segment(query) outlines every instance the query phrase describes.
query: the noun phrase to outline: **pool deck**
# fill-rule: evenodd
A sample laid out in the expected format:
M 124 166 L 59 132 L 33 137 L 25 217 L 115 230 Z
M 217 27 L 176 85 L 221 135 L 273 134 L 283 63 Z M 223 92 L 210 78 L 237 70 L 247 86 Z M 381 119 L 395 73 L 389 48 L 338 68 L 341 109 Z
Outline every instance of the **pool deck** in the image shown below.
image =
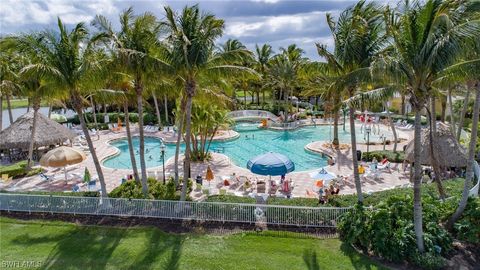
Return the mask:
M 245 176 L 252 179 L 266 179 L 267 177 L 255 175 L 245 168 L 237 166 L 225 155 L 217 153 L 212 153 L 212 160 L 205 163 L 192 163 L 191 170 L 192 177 L 199 175 L 205 177 L 208 164 L 216 177 L 210 184 L 203 185 L 210 188 L 210 194 L 218 194 L 220 188 L 225 189 L 228 194 L 240 194 L 236 190 L 229 187 L 222 187 L 221 176 L 228 176 L 234 173 L 238 176 Z M 0 189 L 15 191 L 70 191 L 74 185 L 82 181 L 78 178 L 65 183 L 63 169 L 56 169 L 48 168 L 46 175 L 55 175 L 54 181 L 45 181 L 39 176 L 26 177 L 14 180 L 8 183 L 0 182 Z M 376 179 L 372 177 L 362 177 L 362 191 L 368 193 L 389 189 L 399 186 L 409 184 L 409 175 L 403 172 L 401 164 L 393 164 L 390 171 L 381 172 Z M 307 150 L 321 154 L 322 153 L 335 158 L 336 162 L 333 166 L 328 166 L 327 170 L 338 175 L 350 176 L 353 172 L 352 165 L 352 155 L 350 147 L 342 150 L 329 149 L 325 141 L 316 141 L 304 146 Z M 289 173 L 286 178 L 293 181 L 292 197 L 310 197 L 315 190 L 314 182 L 309 174 L 314 170 Z M 125 132 L 115 133 L 107 131 L 101 133 L 98 140 L 94 137 L 94 144 L 98 157 L 101 162 L 105 159 L 117 153 L 118 149 L 110 145 L 109 141 L 125 137 Z M 115 169 L 102 166 L 108 192 L 121 184 L 121 178 L 132 172 L 127 169 Z M 92 175 L 96 175 L 92 157 L 87 152 L 87 159 L 83 162 L 67 169 L 69 174 L 83 175 L 86 166 Z M 403 138 L 402 142 L 398 143 L 397 149 L 401 150 L 408 141 L 413 138 L 413 130 L 405 130 L 397 129 L 399 138 Z M 145 135 L 164 139 L 168 143 L 173 143 L 177 140 L 174 132 L 157 132 L 155 133 L 146 133 Z M 355 187 L 351 176 L 341 187 L 340 194 L 355 194 Z M 239 136 L 236 131 L 222 131 L 214 140 L 228 140 Z M 173 175 L 174 169 L 174 158 L 170 158 L 165 165 L 166 175 Z M 154 167 L 147 170 L 150 175 L 160 176 L 162 172 L 162 167 Z M 191 195 L 196 201 L 205 198 L 201 191 L 193 191 Z M 383 150 L 383 145 L 369 145 L 370 150 Z M 358 143 L 357 149 L 366 152 L 366 144 Z M 393 145 L 386 145 L 386 149 L 393 149 Z M 138 136 L 138 131 L 134 131 L 132 136 Z M 182 174 L 182 167 L 179 172 Z

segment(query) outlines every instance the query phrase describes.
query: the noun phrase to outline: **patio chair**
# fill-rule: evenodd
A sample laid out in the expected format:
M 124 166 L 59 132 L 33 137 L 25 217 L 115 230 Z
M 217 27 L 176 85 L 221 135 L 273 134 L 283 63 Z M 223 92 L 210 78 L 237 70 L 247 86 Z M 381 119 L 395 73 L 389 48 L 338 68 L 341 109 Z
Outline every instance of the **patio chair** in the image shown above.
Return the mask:
M 80 192 L 80 188 L 77 184 L 73 186 L 72 189 L 73 192 Z
M 266 189 L 266 187 L 265 182 L 257 182 L 257 193 L 265 193 Z
M 52 180 L 49 176 L 45 175 L 42 171 L 39 175 L 43 180 L 48 181 Z M 3 179 L 3 174 L 2 177 Z
M 95 190 L 96 186 L 96 182 L 98 181 L 95 180 L 91 180 L 93 181 L 89 181 L 88 186 L 88 190 L 91 191 L 93 190 L 91 189 Z

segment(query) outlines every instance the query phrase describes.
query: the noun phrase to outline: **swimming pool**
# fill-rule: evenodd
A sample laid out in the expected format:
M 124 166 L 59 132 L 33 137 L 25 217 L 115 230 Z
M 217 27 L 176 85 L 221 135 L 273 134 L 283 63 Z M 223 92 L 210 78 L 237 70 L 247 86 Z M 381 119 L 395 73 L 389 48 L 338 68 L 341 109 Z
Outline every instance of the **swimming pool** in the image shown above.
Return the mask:
M 295 163 L 296 171 L 302 171 L 309 170 L 321 167 L 327 165 L 327 159 L 304 149 L 305 145 L 313 141 L 330 140 L 334 130 L 328 126 L 306 127 L 291 131 L 279 131 L 258 129 L 256 123 L 240 123 L 236 125 L 235 129 L 240 135 L 237 139 L 223 142 L 212 142 L 210 149 L 212 151 L 219 151 L 230 157 L 233 163 L 241 167 L 246 167 L 247 161 L 253 157 L 269 151 L 277 152 L 286 155 Z M 118 154 L 104 160 L 103 165 L 106 167 L 120 169 L 131 169 L 130 157 L 128 151 L 128 144 L 126 139 L 121 139 L 110 142 L 111 145 L 116 147 L 120 150 Z M 162 165 L 161 155 L 159 146 L 162 140 L 152 137 L 145 137 L 145 159 L 147 167 L 156 167 Z M 350 138 L 349 132 L 343 130 L 342 125 L 339 128 L 339 139 L 341 143 L 350 143 Z M 165 156 L 167 160 L 175 155 L 175 144 L 167 144 Z M 357 140 L 359 143 L 364 142 L 364 135 L 357 130 Z M 133 142 L 135 150 L 139 148 L 139 142 L 138 137 L 134 137 Z M 379 136 L 371 134 L 370 141 L 380 141 Z M 138 149 L 135 154 L 138 168 L 140 166 L 139 161 Z M 182 154 L 184 150 L 183 144 L 181 150 Z

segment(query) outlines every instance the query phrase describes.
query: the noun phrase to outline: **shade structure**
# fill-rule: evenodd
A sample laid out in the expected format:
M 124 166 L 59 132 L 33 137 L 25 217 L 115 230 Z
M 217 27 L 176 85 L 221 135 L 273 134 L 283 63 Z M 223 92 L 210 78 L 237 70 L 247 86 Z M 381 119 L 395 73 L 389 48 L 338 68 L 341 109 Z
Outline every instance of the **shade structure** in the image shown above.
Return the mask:
M 87 158 L 84 153 L 70 147 L 62 146 L 49 151 L 40 159 L 40 165 L 48 167 L 64 167 L 65 173 L 65 180 L 67 180 L 66 166 L 80 163 Z
M 256 174 L 265 175 L 275 176 L 284 175 L 295 170 L 295 166 L 293 162 L 287 157 L 281 154 L 272 152 L 268 152 L 268 153 L 257 156 L 253 158 L 247 162 L 247 168 L 252 172 Z
M 50 115 L 50 119 L 53 120 L 58 123 L 63 123 L 67 122 L 67 120 L 66 116 L 58 114 L 53 113 L 53 114 Z
M 310 173 L 310 176 L 314 179 L 326 181 L 330 181 L 337 178 L 338 177 L 334 174 L 325 170 L 323 167 L 320 171 L 315 171 L 317 172 Z
M 448 167 L 465 167 L 467 163 L 467 151 L 456 139 L 452 133 L 448 125 L 441 123 L 437 123 L 437 132 L 435 142 L 433 145 L 433 152 L 439 166 Z M 431 165 L 430 133 L 430 129 L 423 129 L 421 135 L 420 163 L 423 165 Z M 414 161 L 414 144 L 413 140 L 407 144 L 405 152 L 405 157 L 407 161 L 413 163 Z
M 20 117 L 8 127 L 0 132 L 0 149 L 28 149 L 29 145 L 32 140 L 31 131 L 33 124 L 34 112 L 30 111 Z M 50 119 L 39 112 L 37 115 L 37 122 L 36 131 L 33 137 L 34 144 L 34 148 L 59 144 L 61 144 L 68 140 L 72 140 L 76 135 L 66 127 Z

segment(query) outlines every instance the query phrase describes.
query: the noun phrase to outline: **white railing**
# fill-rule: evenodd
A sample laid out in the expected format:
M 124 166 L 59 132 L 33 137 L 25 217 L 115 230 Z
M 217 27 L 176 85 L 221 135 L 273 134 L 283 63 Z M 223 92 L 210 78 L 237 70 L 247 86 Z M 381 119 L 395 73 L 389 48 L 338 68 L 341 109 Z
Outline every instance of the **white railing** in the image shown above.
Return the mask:
M 69 214 L 103 215 L 108 216 L 120 216 L 147 217 L 182 220 L 252 223 L 262 222 L 267 224 L 276 225 L 310 227 L 336 227 L 339 217 L 352 208 L 320 207 L 304 207 L 246 204 L 207 202 L 186 202 L 153 200 L 131 199 L 88 197 L 58 196 L 0 193 L 0 210 L 5 211 L 35 212 Z
M 477 181 L 476 185 L 469 191 L 469 196 L 473 196 L 474 197 L 479 195 L 480 181 L 480 166 L 479 166 L 478 162 L 474 161 L 474 167 L 473 165 L 474 174 L 475 178 L 476 176 Z
M 274 114 L 268 111 L 258 110 L 239 110 L 235 111 L 228 112 L 228 116 L 235 120 L 248 119 L 270 119 L 273 121 L 277 121 L 275 120 L 279 117 Z

